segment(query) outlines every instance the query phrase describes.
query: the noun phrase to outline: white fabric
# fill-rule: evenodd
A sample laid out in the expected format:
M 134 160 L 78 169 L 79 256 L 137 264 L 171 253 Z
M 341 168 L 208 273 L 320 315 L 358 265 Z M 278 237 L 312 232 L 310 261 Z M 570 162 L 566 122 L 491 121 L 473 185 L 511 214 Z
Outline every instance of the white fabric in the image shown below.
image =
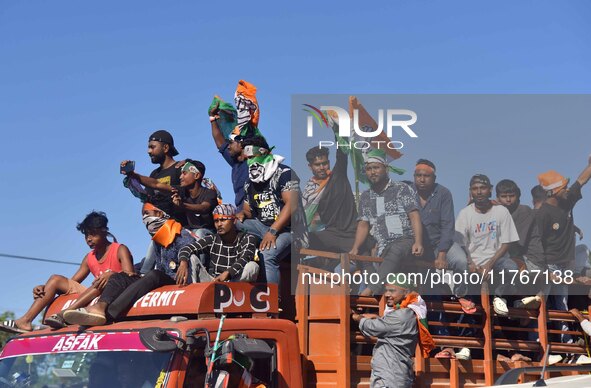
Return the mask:
M 580 324 L 582 328 L 588 336 L 591 336 L 591 323 L 589 320 L 585 319 Z
M 471 204 L 460 211 L 455 224 L 457 243 L 466 248 L 475 264 L 481 266 L 486 264 L 488 260 L 494 256 L 503 243 L 511 243 L 519 240 L 519 236 L 510 213 L 504 206 L 498 205 L 494 205 L 487 213 L 483 214 L 476 211 L 474 204 Z

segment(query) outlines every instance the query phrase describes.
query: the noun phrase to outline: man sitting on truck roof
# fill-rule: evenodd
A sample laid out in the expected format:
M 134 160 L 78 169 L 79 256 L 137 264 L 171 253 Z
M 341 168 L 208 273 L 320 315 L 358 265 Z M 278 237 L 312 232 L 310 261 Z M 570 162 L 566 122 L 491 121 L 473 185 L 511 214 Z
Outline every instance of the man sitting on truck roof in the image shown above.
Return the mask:
M 106 324 L 107 318 L 115 320 L 131 307 L 135 301 L 152 290 L 165 285 L 186 285 L 189 281 L 191 270 L 191 262 L 178 260 L 178 252 L 184 246 L 193 241 L 193 237 L 176 221 L 170 218 L 166 213 L 149 203 L 145 203 L 142 210 L 143 221 L 148 231 L 152 236 L 152 240 L 156 243 L 156 269 L 152 270 L 142 277 L 135 274 L 120 273 L 112 276 L 106 286 L 99 300 L 96 305 L 64 312 L 64 318 L 67 323 L 89 326 Z
M 108 220 L 105 213 L 93 211 L 87 215 L 83 221 L 77 225 L 77 230 L 84 234 L 87 245 L 92 249 L 84 258 L 77 272 L 69 279 L 61 275 L 52 275 L 44 285 L 36 286 L 33 290 L 34 302 L 27 312 L 21 317 L 13 321 L 6 321 L 0 326 L 1 330 L 17 333 L 29 332 L 33 329 L 32 322 L 39 313 L 54 300 L 56 294 L 67 294 L 76 293 L 80 294 L 77 300 L 70 308 L 77 308 L 87 305 L 103 291 L 110 277 L 114 274 L 121 271 L 133 273 L 133 260 L 129 249 L 124 245 L 117 243 L 115 237 L 108 231 Z M 63 318 L 60 313 L 46 319 L 45 323 L 53 327 L 59 328 L 64 326 Z M 91 286 L 87 288 L 80 284 L 91 272 L 96 277 Z M 114 242 L 108 241 L 107 236 L 111 236 Z
M 388 277 L 384 298 L 386 299 L 386 309 L 382 317 L 372 314 L 359 314 L 353 311 L 351 317 L 354 321 L 359 323 L 359 328 L 363 335 L 377 337 L 377 342 L 374 348 L 371 363 L 371 387 L 411 387 L 414 379 L 413 355 L 418 341 L 424 358 L 435 348 L 433 339 L 426 326 L 427 307 L 423 299 L 415 292 L 410 291 L 405 274 L 390 273 Z
M 208 235 L 182 248 L 178 255 L 179 261 L 187 261 L 194 255 L 205 253 L 209 254 L 210 260 L 208 270 L 197 260 L 192 262 L 196 272 L 195 280 L 201 282 L 210 282 L 236 281 L 253 282 L 257 280 L 259 265 L 254 261 L 257 239 L 254 235 L 237 231 L 236 226 L 236 208 L 230 204 L 222 204 L 215 207 L 213 214 L 214 223 L 217 231 L 216 235 Z

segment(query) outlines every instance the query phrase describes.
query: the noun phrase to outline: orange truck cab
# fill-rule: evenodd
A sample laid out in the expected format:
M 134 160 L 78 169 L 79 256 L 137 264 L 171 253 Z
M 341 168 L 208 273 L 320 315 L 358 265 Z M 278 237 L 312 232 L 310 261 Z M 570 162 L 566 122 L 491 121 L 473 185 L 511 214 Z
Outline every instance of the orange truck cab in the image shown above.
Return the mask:
M 278 300 L 276 284 L 263 285 L 244 283 L 203 283 L 184 287 L 168 286 L 157 289 L 140 298 L 121 321 L 103 326 L 89 327 L 69 326 L 59 330 L 46 329 L 21 335 L 10 340 L 0 353 L 0 387 L 87 387 L 91 388 L 158 387 L 204 387 L 207 376 L 211 386 L 243 387 L 302 387 L 303 383 L 297 329 L 293 322 L 278 318 Z M 65 295 L 57 298 L 47 310 L 45 316 L 57 313 L 71 304 L 77 295 Z

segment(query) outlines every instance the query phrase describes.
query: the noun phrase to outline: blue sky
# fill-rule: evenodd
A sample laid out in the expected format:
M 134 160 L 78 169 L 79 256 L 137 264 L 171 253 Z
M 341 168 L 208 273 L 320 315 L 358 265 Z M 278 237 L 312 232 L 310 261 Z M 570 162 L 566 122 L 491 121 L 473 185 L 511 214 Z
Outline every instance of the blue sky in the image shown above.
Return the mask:
M 0 157 L 0 203 L 4 221 L 0 226 L 0 252 L 78 262 L 88 250 L 75 226 L 92 208 L 108 213 L 112 232 L 141 260 L 149 239 L 140 219 L 138 202 L 122 187 L 117 165 L 124 159 L 136 159 L 138 171 L 148 173 L 152 168 L 146 153 L 147 136 L 160 127 L 173 133 L 180 156 L 201 159 L 227 199 L 233 198 L 228 169 L 217 153 L 212 140 L 206 110 L 214 93 L 231 100 L 238 79 L 244 79 L 258 86 L 261 111 L 260 127 L 280 154 L 290 157 L 290 103 L 292 94 L 331 93 L 357 94 L 392 93 L 589 93 L 591 89 L 591 28 L 586 20 L 591 8 L 587 1 L 500 1 L 488 3 L 468 1 L 395 1 L 375 7 L 355 2 L 244 3 L 224 2 L 222 7 L 214 3 L 137 1 L 115 2 L 26 2 L 9 0 L 0 2 L 0 122 L 3 151 Z M 43 283 L 53 273 L 72 275 L 76 267 L 0 258 L 4 269 L 0 274 L 0 311 L 11 310 L 20 315 L 30 303 L 32 286 Z M 559 127 L 552 133 L 541 133 L 533 144 L 545 158 L 539 170 L 555 167 L 574 179 L 583 167 L 588 153 L 589 132 L 566 133 Z M 528 166 L 528 173 L 512 172 L 513 178 L 527 188 L 532 182 L 533 161 L 519 158 L 519 144 L 507 152 L 488 147 L 489 159 L 507 160 L 508 165 Z M 449 167 L 438 176 L 443 184 L 454 176 L 450 166 L 472 162 L 455 155 L 449 159 L 438 155 L 437 163 Z M 484 133 L 451 133 L 448 138 L 465 142 L 467 147 L 484 142 Z M 579 225 L 591 236 L 591 223 L 584 218 L 590 208 L 587 197 L 574 214 Z M 464 200 L 464 187 L 450 184 L 458 211 Z M 482 165 L 495 181 L 507 174 L 490 163 Z M 408 169 L 415 160 L 412 149 L 401 164 Z

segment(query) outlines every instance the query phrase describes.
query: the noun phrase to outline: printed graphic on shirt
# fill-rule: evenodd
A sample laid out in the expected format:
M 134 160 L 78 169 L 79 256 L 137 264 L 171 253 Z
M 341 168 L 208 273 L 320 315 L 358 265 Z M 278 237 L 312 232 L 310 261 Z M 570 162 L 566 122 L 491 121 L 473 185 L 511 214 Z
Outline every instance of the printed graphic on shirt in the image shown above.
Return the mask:
M 474 237 L 479 238 L 486 235 L 489 235 L 491 240 L 495 240 L 497 236 L 497 220 L 492 220 L 490 221 L 476 224 L 473 233 Z
M 157 179 L 159 183 L 165 184 L 167 185 L 171 185 L 171 176 L 164 176 L 166 177 L 161 177 Z
M 256 208 L 258 209 L 259 217 L 263 222 L 268 221 L 272 221 L 276 220 L 280 212 L 279 206 L 275 200 L 273 193 L 269 191 L 263 191 L 265 192 L 258 193 L 254 195 L 254 199 Z

